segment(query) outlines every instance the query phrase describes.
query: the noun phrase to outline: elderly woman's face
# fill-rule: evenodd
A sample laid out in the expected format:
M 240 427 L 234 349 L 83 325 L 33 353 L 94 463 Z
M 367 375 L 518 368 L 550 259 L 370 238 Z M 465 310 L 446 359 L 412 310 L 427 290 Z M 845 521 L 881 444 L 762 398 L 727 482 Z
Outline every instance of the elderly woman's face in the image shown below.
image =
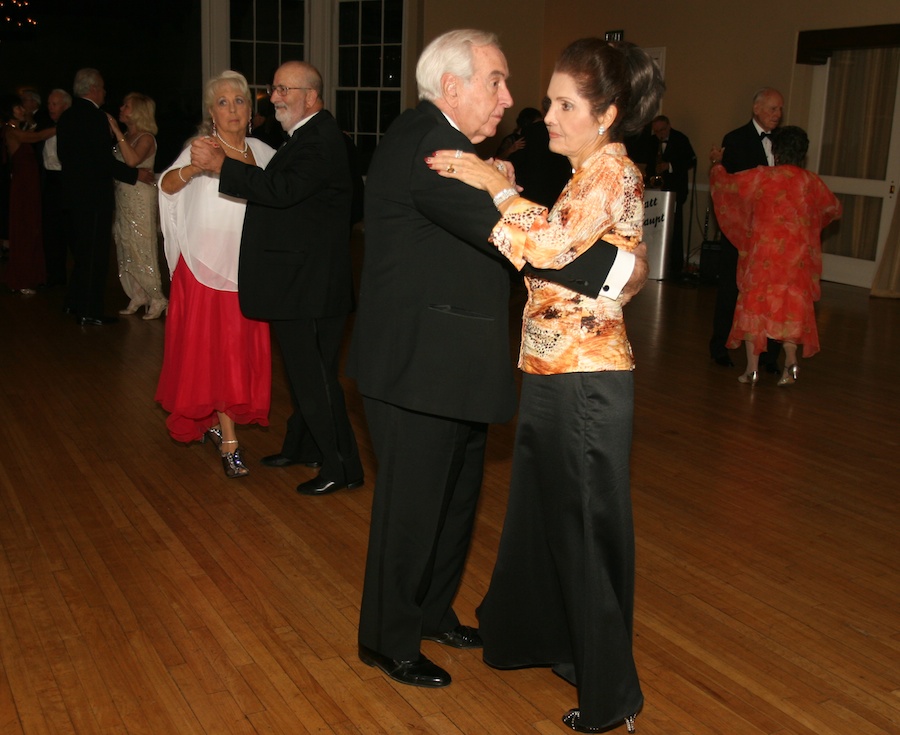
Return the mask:
M 544 121 L 548 129 L 550 150 L 568 157 L 574 167 L 578 167 L 605 139 L 598 135 L 599 120 L 592 111 L 590 102 L 579 94 L 574 78 L 567 74 L 556 72 L 552 76 L 548 89 L 550 108 L 545 116 Z
M 246 133 L 251 114 L 250 101 L 239 90 L 228 84 L 222 84 L 217 87 L 212 106 L 209 111 L 219 133 L 230 133 L 242 138 Z

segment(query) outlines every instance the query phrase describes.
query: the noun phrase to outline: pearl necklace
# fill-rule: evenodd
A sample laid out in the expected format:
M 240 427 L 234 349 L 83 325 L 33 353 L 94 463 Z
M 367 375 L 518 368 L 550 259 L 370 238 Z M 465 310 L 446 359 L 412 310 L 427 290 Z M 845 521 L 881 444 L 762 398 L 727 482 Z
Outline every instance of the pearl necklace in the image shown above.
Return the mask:
M 219 141 L 223 144 L 228 148 L 238 153 L 242 154 L 243 158 L 247 160 L 248 156 L 249 144 L 246 139 L 243 150 L 229 144 L 219 135 L 217 130 L 215 134 Z

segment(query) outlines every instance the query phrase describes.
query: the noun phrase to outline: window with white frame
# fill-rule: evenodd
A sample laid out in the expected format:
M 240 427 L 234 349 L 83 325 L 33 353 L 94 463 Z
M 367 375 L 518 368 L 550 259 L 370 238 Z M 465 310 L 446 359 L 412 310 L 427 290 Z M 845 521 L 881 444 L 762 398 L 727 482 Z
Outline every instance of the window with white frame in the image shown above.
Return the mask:
M 243 74 L 247 79 L 257 99 L 257 103 L 266 101 L 265 86 L 270 83 L 278 66 L 286 60 L 301 60 L 305 58 L 306 0 L 230 0 L 230 46 L 231 68 Z
M 337 83 L 335 89 L 335 112 L 339 125 L 354 141 L 359 151 L 362 170 L 366 172 L 377 143 L 390 124 L 401 113 L 401 79 L 404 0 L 338 0 Z

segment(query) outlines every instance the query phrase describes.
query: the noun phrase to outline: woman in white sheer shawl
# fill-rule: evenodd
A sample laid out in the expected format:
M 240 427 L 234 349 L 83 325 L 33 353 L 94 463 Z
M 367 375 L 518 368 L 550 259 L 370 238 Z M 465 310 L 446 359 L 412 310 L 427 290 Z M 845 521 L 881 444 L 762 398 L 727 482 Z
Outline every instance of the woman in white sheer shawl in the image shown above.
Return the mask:
M 267 425 L 271 391 L 271 353 L 268 323 L 245 319 L 238 303 L 238 265 L 245 201 L 219 194 L 217 176 L 207 174 L 190 162 L 190 145 L 186 147 L 160 180 L 160 214 L 167 261 L 172 275 L 163 365 L 155 399 L 170 413 L 166 423 L 171 436 L 178 441 L 210 440 L 219 448 L 227 478 L 247 475 L 234 425 L 249 423 Z M 228 70 L 207 83 L 204 100 L 208 116 L 199 133 L 210 137 L 230 157 L 265 168 L 275 151 L 262 142 L 247 136 L 252 112 L 252 99 L 245 77 Z

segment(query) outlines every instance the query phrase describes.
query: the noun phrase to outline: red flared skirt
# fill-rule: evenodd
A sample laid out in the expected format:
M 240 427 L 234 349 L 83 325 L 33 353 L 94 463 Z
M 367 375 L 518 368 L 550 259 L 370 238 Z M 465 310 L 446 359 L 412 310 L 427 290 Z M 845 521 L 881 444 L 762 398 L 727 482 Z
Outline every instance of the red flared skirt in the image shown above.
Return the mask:
M 247 319 L 241 312 L 237 293 L 214 290 L 198 282 L 184 261 L 180 260 L 173 275 L 166 323 L 163 364 L 155 398 L 169 414 L 166 424 L 170 434 L 177 441 L 188 442 L 200 439 L 205 431 L 218 423 L 217 411 L 224 413 L 239 424 L 255 423 L 267 426 L 271 396 L 271 344 L 268 323 Z
M 39 169 L 34 150 L 30 144 L 22 144 L 11 158 L 12 176 L 9 203 L 9 262 L 6 275 L 8 287 L 15 290 L 28 288 L 32 289 L 46 281 L 46 276 L 43 246 Z

